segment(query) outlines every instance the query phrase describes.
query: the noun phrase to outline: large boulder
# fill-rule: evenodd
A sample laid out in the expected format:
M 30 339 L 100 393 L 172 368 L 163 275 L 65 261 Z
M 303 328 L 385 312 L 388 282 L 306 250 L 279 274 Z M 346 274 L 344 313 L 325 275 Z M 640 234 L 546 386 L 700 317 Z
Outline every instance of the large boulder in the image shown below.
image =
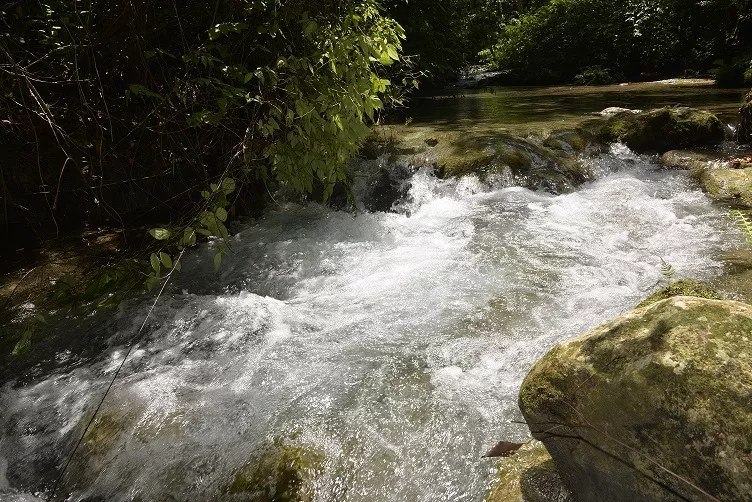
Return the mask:
M 507 179 L 507 183 L 534 189 L 546 190 L 552 193 L 564 193 L 593 178 L 590 171 L 576 154 L 585 153 L 590 146 L 590 137 L 584 132 L 565 131 L 558 133 L 554 133 L 541 142 L 536 138 L 523 138 L 507 134 L 498 134 L 486 137 L 486 156 L 466 165 L 458 169 L 448 170 L 448 174 L 458 176 L 473 174 L 485 181 L 500 176 Z
M 708 493 L 719 500 L 752 500 L 752 306 L 742 303 L 681 296 L 663 300 L 644 308 L 633 310 L 589 333 L 554 347 L 527 375 L 520 391 L 520 407 L 534 437 L 544 442 L 568 488 L 579 502 L 711 500 Z
M 599 136 L 603 141 L 624 143 L 632 150 L 639 153 L 664 152 L 675 149 L 706 146 L 722 142 L 725 137 L 725 126 L 716 116 L 709 112 L 685 107 L 667 107 L 634 114 L 630 111 L 618 113 L 599 126 Z

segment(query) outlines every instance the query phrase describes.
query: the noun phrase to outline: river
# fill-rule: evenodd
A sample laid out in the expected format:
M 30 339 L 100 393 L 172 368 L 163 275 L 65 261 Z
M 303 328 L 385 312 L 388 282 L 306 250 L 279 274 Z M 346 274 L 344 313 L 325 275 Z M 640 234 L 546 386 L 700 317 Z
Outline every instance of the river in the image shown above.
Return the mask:
M 662 170 L 653 157 L 636 155 L 616 144 L 610 151 L 590 160 L 598 178 L 571 193 L 555 195 L 502 184 L 489 186 L 472 177 L 439 180 L 425 167 L 411 177 L 409 195 L 399 212 L 351 213 L 334 211 L 315 204 L 287 204 L 237 229 L 218 275 L 211 265 L 216 243 L 209 243 L 187 257 L 183 269 L 156 304 L 141 338 L 133 340 L 153 300 L 146 296 L 130 299 L 118 310 L 66 325 L 72 348 L 38 355 L 41 361 L 26 374 L 5 383 L 0 392 L 0 499 L 33 500 L 46 495 L 131 342 L 136 346 L 110 392 L 87 440 L 74 458 L 58 496 L 72 500 L 208 500 L 221 497 L 237 472 L 267 444 L 292 445 L 317 452 L 318 468 L 310 483 L 314 501 L 483 501 L 494 479 L 496 463 L 480 456 L 498 441 L 527 439 L 516 402 L 519 385 L 532 364 L 557 342 L 581 334 L 633 307 L 662 282 L 661 256 L 677 270 L 677 277 L 708 279 L 720 272 L 719 254 L 741 242 L 724 209 L 704 196 L 684 172 Z M 83 358 L 81 345 L 95 345 L 99 349 Z

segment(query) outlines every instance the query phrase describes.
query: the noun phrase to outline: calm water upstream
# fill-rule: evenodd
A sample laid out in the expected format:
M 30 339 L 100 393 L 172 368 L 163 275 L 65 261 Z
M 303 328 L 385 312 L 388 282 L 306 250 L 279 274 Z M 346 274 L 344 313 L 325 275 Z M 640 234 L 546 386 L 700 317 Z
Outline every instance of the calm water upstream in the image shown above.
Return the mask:
M 586 331 L 633 307 L 661 281 L 660 256 L 673 265 L 680 277 L 707 278 L 718 272 L 717 254 L 738 244 L 739 235 L 729 226 L 724 209 L 712 204 L 682 172 L 661 170 L 650 157 L 639 157 L 618 145 L 591 163 L 600 178 L 569 194 L 555 196 L 516 187 L 486 186 L 473 178 L 440 181 L 422 170 L 413 176 L 409 202 L 402 213 L 362 213 L 355 216 L 314 205 L 285 207 L 238 231 L 219 274 L 212 273 L 213 243 L 190 255 L 179 278 L 166 290 L 101 412 L 101 431 L 72 465 L 67 495 L 72 500 L 207 500 L 217 495 L 262 445 L 276 441 L 313 448 L 323 454 L 322 472 L 315 480 L 315 501 L 481 501 L 493 480 L 495 463 L 479 457 L 498 440 L 527 438 L 515 400 L 519 385 L 532 364 L 555 343 Z M 59 351 L 27 377 L 8 382 L 0 389 L 0 500 L 36 500 L 32 495 L 49 487 L 148 310 L 150 299 L 128 300 L 117 312 L 93 317 L 67 335 L 75 340 L 88 335 L 104 348 L 97 357 L 79 358 L 74 351 Z

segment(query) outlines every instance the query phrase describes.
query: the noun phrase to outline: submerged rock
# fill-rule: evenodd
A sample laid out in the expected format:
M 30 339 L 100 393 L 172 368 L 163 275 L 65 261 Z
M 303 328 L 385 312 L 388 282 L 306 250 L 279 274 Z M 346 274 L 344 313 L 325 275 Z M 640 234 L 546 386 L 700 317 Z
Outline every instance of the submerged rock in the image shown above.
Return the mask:
M 571 495 L 562 482 L 551 457 L 542 442 L 534 440 L 524 446 L 514 455 L 501 461 L 499 467 L 498 480 L 487 497 L 487 502 L 568 502 L 572 501 Z
M 545 443 L 565 483 L 580 502 L 652 500 L 707 500 L 706 492 L 721 500 L 752 500 L 752 306 L 742 303 L 679 296 L 663 300 L 644 308 L 633 310 L 589 333 L 554 347 L 527 375 L 520 391 L 520 407 L 534 436 Z
M 621 142 L 637 153 L 664 152 L 674 149 L 712 145 L 723 141 L 725 137 L 725 126 L 713 113 L 685 107 L 670 108 L 666 107 L 635 114 L 630 111 L 616 114 L 598 126 L 600 139 L 607 142 Z
M 675 281 L 653 293 L 638 305 L 638 308 L 645 307 L 662 300 L 677 296 L 690 296 L 702 298 L 719 300 L 723 299 L 712 287 L 700 281 L 688 279 L 684 279 Z
M 236 500 L 266 502 L 309 502 L 314 500 L 315 494 L 314 482 L 322 467 L 325 455 L 320 451 L 299 445 L 288 445 L 277 441 L 273 444 L 268 446 L 255 458 L 235 472 L 233 479 L 221 492 L 216 500 L 227 501 Z
M 705 168 L 694 171 L 692 175 L 699 183 L 702 189 L 712 197 L 718 200 L 735 203 L 740 206 L 752 208 L 752 167 L 741 169 L 721 169 Z

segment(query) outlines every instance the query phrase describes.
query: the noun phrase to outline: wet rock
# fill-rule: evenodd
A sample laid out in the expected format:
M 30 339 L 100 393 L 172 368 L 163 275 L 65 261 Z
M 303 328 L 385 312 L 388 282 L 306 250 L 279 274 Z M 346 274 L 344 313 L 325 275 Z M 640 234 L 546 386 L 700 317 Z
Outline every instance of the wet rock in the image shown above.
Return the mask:
M 741 169 L 726 169 L 704 168 L 693 172 L 692 175 L 699 183 L 702 189 L 712 197 L 718 200 L 735 203 L 739 206 L 744 207 L 752 208 L 752 167 Z
M 637 308 L 645 307 L 662 300 L 677 296 L 690 296 L 702 298 L 719 300 L 724 299 L 711 286 L 700 281 L 688 279 L 684 279 L 675 281 L 653 293 L 639 304 Z
M 752 249 L 743 249 L 741 250 L 728 251 L 719 257 L 724 266 L 723 273 L 713 280 L 713 284 L 718 290 L 723 292 L 729 299 L 733 299 L 749 303 L 752 303 Z
M 723 141 L 725 137 L 725 129 L 723 123 L 712 113 L 685 107 L 670 108 L 666 107 L 640 113 L 624 112 L 616 114 L 600 126 L 599 137 L 605 142 L 621 142 L 637 153 L 664 152 L 674 149 L 712 145 Z
M 411 166 L 390 165 L 389 167 L 380 168 L 377 173 L 368 180 L 368 188 L 363 201 L 365 208 L 369 211 L 375 211 L 388 212 L 393 210 L 395 204 L 405 199 L 408 194 L 411 185 L 409 181 L 410 177 L 414 174 L 416 169 Z
M 718 155 L 706 152 L 693 151 L 689 150 L 671 150 L 661 155 L 659 160 L 660 164 L 667 168 L 687 170 L 702 169 L 706 167 L 713 162 L 719 162 Z
M 597 113 L 597 115 L 606 117 L 610 117 L 616 115 L 620 113 L 628 112 L 629 113 L 638 114 L 642 112 L 642 110 L 638 110 L 619 107 L 609 107 Z
M 708 500 L 700 489 L 722 500 L 750 500 L 752 496 L 752 333 L 752 306 L 742 303 L 679 296 L 663 300 L 644 308 L 633 310 L 589 333 L 554 347 L 527 375 L 520 391 L 520 406 L 534 437 L 543 441 L 574 498 L 580 502 L 652 500 Z
M 501 461 L 499 467 L 498 480 L 487 497 L 487 502 L 569 502 L 573 500 L 569 492 L 563 484 L 551 457 L 541 442 L 533 440 L 522 448 L 514 455 Z
M 579 153 L 591 150 L 595 153 L 600 150 L 600 145 L 597 144 L 595 136 L 589 131 L 582 129 L 573 130 L 557 131 L 553 132 L 543 140 L 542 145 L 553 150 L 558 150 L 569 153 L 572 152 Z
M 488 138 L 487 156 L 452 173 L 457 176 L 475 174 L 485 181 L 497 174 L 509 178 L 511 183 L 533 189 L 540 189 L 556 193 L 569 192 L 575 187 L 590 179 L 590 171 L 573 154 L 572 150 L 568 150 L 556 143 L 557 139 L 551 139 L 549 143 L 559 147 L 551 148 L 534 140 L 507 135 L 497 135 Z M 587 145 L 585 138 L 580 145 L 570 136 L 571 141 L 584 149 Z
M 231 482 L 224 488 L 216 500 L 229 501 L 234 500 L 266 502 L 309 502 L 315 499 L 314 481 L 320 473 L 324 460 L 323 452 L 305 446 L 284 444 L 278 440 L 265 448 L 258 456 L 236 471 Z

